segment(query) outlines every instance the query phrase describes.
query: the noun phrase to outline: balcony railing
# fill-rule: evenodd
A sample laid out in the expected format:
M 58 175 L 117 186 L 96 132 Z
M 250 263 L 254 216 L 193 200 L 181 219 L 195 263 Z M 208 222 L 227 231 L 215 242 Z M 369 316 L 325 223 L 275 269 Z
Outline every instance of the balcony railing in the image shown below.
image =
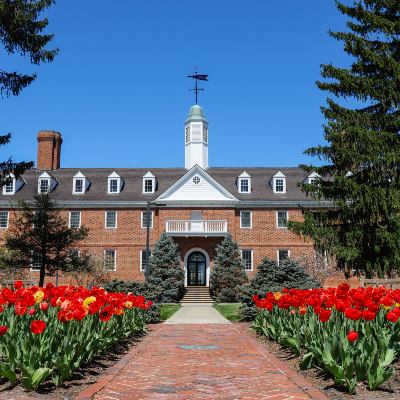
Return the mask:
M 170 220 L 166 222 L 166 233 L 171 236 L 224 236 L 228 233 L 226 220 Z

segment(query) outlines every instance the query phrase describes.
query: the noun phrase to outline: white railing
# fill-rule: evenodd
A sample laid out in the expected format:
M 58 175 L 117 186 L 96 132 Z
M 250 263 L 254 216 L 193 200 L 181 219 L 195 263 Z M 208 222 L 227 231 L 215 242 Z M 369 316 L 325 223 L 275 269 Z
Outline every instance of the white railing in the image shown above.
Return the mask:
M 202 234 L 206 235 L 225 234 L 227 233 L 227 220 L 170 220 L 166 222 L 166 233 L 173 234 L 183 235 L 198 234 L 196 235 Z

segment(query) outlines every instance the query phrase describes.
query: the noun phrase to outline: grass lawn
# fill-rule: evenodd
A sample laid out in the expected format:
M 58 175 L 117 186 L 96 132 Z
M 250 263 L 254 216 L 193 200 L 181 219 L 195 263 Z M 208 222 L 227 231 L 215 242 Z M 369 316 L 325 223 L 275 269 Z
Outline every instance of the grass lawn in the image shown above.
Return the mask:
M 171 317 L 181 306 L 180 304 L 161 304 L 160 309 L 160 317 L 161 321 L 164 321 Z
M 241 317 L 239 309 L 240 309 L 241 303 L 223 303 L 219 304 L 214 304 L 214 308 L 218 311 L 226 318 L 231 321 L 238 321 L 242 318 Z

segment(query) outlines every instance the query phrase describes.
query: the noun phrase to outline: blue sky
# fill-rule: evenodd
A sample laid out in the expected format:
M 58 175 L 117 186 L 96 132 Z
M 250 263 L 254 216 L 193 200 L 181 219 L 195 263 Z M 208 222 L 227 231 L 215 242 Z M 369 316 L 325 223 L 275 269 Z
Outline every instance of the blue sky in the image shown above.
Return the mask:
M 184 167 L 184 135 L 183 124 L 188 110 L 195 100 L 189 91 L 192 83 L 186 76 L 198 66 L 200 72 L 210 74 L 205 93 L 200 95 L 200 103 L 204 108 L 209 121 L 209 166 L 293 166 L 311 160 L 302 154 L 305 148 L 323 142 L 323 120 L 320 110 L 327 95 L 316 88 L 321 63 L 347 64 L 349 60 L 338 43 L 328 36 L 327 30 L 342 30 L 346 19 L 336 10 L 333 0 L 282 0 L 278 1 L 256 0 L 186 0 L 120 0 L 116 1 L 94 0 L 59 0 L 46 14 L 50 20 L 49 31 L 56 33 L 54 45 L 61 49 L 54 63 L 34 67 L 19 57 L 2 57 L 2 67 L 22 71 L 38 71 L 38 80 L 18 96 L 1 99 L 1 132 L 12 131 L 13 143 L 0 149 L 2 160 L 11 155 L 16 160 L 36 160 L 36 134 L 41 129 L 59 130 L 64 138 L 61 167 Z

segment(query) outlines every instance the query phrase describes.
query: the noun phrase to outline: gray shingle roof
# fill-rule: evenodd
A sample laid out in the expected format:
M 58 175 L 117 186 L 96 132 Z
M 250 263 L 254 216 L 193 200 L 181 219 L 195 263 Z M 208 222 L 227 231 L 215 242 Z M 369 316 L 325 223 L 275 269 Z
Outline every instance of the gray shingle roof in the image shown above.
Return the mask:
M 183 168 L 154 168 L 150 169 L 140 168 L 125 169 L 95 168 L 72 169 L 67 168 L 48 172 L 59 182 L 51 195 L 55 200 L 66 201 L 82 200 L 89 201 L 145 201 L 155 199 L 166 190 L 188 171 Z M 280 167 L 256 168 L 252 167 L 224 168 L 208 168 L 207 173 L 238 199 L 244 201 L 283 201 L 311 201 L 300 189 L 297 184 L 307 178 L 307 173 L 297 167 Z M 11 196 L 5 195 L 0 191 L 0 200 L 31 199 L 33 195 L 37 194 L 37 186 L 38 178 L 42 171 L 32 169 L 26 172 L 23 176 L 25 183 L 17 193 Z M 79 170 L 92 182 L 86 193 L 82 195 L 72 195 L 73 177 Z M 124 182 L 122 190 L 119 194 L 107 194 L 107 178 L 115 170 L 122 178 Z M 154 174 L 157 180 L 157 191 L 152 195 L 142 193 L 142 178 L 149 170 Z M 270 183 L 273 177 L 278 171 L 282 171 L 286 176 L 286 186 L 287 190 L 285 194 L 274 194 Z M 236 184 L 236 179 L 245 169 L 251 176 L 252 193 L 247 194 L 239 193 Z

